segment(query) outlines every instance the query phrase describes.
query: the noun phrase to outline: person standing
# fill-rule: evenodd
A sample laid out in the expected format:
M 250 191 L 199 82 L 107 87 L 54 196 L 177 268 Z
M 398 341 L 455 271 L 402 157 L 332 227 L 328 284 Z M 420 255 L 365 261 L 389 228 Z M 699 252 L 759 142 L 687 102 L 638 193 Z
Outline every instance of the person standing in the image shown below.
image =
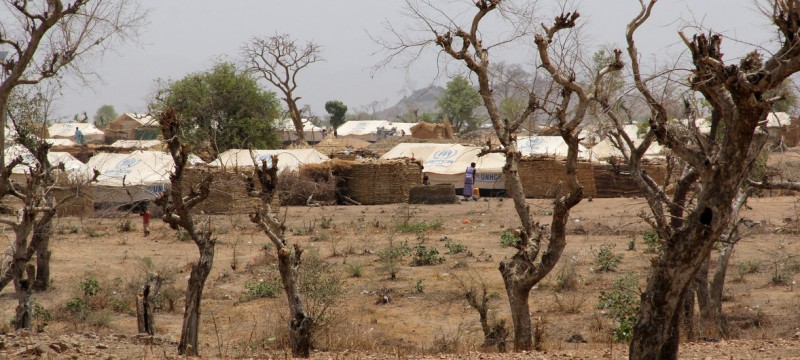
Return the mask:
M 466 200 L 473 198 L 473 192 L 474 184 L 477 173 L 475 168 L 476 164 L 472 162 L 465 172 L 465 176 L 464 185 L 463 195 Z
M 75 129 L 75 141 L 78 145 L 82 145 L 84 142 L 84 138 L 82 133 L 78 126 Z
M 144 236 L 147 237 L 150 233 L 149 229 L 150 217 L 150 212 L 145 207 L 145 209 L 141 211 L 139 215 L 142 216 L 143 228 Z

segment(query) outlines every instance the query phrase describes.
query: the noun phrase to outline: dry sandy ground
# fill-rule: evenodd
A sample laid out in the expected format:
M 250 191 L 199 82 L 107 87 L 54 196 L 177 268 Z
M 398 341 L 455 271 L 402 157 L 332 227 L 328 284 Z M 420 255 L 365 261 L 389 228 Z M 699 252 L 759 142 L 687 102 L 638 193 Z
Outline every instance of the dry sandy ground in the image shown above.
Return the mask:
M 490 354 L 478 352 L 482 336 L 476 314 L 464 301 L 458 283 L 483 281 L 497 297 L 490 302 L 493 317 L 510 320 L 497 263 L 513 251 L 499 246 L 500 233 L 516 224 L 511 201 L 490 200 L 438 206 L 337 206 L 316 208 L 288 207 L 286 226 L 296 234 L 289 239 L 319 253 L 346 285 L 328 329 L 316 339 L 318 359 L 425 358 L 521 359 L 538 358 L 625 358 L 625 345 L 609 340 L 614 323 L 597 308 L 599 291 L 608 289 L 616 277 L 631 272 L 638 274 L 643 288 L 651 254 L 645 253 L 642 235 L 646 228 L 636 215 L 646 210 L 642 199 L 597 199 L 583 202 L 574 209 L 562 265 L 534 289 L 530 297 L 533 320 L 545 324 L 544 351 L 527 354 Z M 62 358 L 160 358 L 173 355 L 181 324 L 181 300 L 174 311 L 161 310 L 156 316 L 159 337 L 153 340 L 136 336 L 136 319 L 127 312 L 107 312 L 106 321 L 80 322 L 65 315 L 64 304 L 79 293 L 78 282 L 92 276 L 121 301 L 133 304 L 134 298 L 126 292 L 141 280 L 143 259 L 178 272 L 174 286 L 180 291 L 185 285 L 189 267 L 198 254 L 193 244 L 155 220 L 150 238 L 140 236 L 139 216 L 128 215 L 139 231 L 119 232 L 118 226 L 124 219 L 59 219 L 53 247 L 53 289 L 33 297 L 55 317 L 41 334 L 15 334 L 3 336 L 0 359 L 40 353 Z M 725 312 L 731 316 L 734 339 L 682 344 L 681 358 L 787 359 L 800 357 L 800 295 L 791 283 L 797 277 L 792 271 L 787 285 L 773 285 L 771 279 L 794 268 L 799 253 L 800 211 L 794 197 L 752 199 L 744 216 L 758 224 L 748 231 L 734 254 L 726 288 Z M 215 263 L 204 293 L 201 346 L 205 358 L 285 358 L 280 346 L 287 309 L 283 296 L 241 302 L 245 283 L 275 278 L 275 271 L 261 247 L 268 241 L 243 216 L 215 216 L 212 220 L 219 238 Z M 406 258 L 394 282 L 382 271 L 376 253 L 391 241 L 437 248 L 446 260 L 440 265 L 412 267 Z M 596 272 L 594 260 L 600 245 L 609 244 L 623 258 L 616 272 Z M 404 221 L 416 222 L 442 221 L 442 228 L 420 234 L 396 232 L 395 225 Z M 574 290 L 555 292 L 556 275 L 567 266 L 575 268 L 577 284 Z M 0 294 L 0 321 L 7 324 L 17 304 L 8 288 Z M 538 221 L 549 223 L 549 201 L 529 200 Z M 466 246 L 467 252 L 447 255 L 446 240 Z M 755 273 L 738 272 L 739 264 L 757 264 Z M 568 343 L 567 339 L 577 333 L 588 343 Z M 376 304 L 380 294 L 391 294 L 389 304 Z M 354 266 L 363 270 L 360 278 L 349 277 Z M 330 218 L 331 226 L 322 230 L 323 218 Z M 715 337 L 712 333 L 699 329 L 700 336 Z M 627 250 L 632 240 L 636 250 Z

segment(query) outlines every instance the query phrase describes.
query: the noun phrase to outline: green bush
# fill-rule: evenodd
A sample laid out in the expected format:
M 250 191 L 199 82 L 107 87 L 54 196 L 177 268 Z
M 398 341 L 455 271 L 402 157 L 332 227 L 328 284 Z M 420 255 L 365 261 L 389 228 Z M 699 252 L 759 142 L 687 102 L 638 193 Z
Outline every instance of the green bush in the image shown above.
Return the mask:
M 389 245 L 385 248 L 378 251 L 377 254 L 381 264 L 378 269 L 380 271 L 389 275 L 392 280 L 396 279 L 396 276 L 399 271 L 401 260 L 405 257 L 411 254 L 411 250 L 405 243 L 401 244 L 394 244 L 391 240 Z
M 658 234 L 653 230 L 646 230 L 643 235 L 643 240 L 646 246 L 645 251 L 647 253 L 659 253 L 661 245 Z
M 332 217 L 328 217 L 322 216 L 319 223 L 321 229 L 328 229 L 332 228 L 333 224 L 333 219 Z
M 249 282 L 244 285 L 245 291 L 241 298 L 242 301 L 249 301 L 261 298 L 274 298 L 281 291 L 282 285 L 279 280 L 271 280 L 265 281 L 261 281 L 253 282 Z
M 321 258 L 317 250 L 312 250 L 304 253 L 302 266 L 299 275 L 299 288 L 305 302 L 306 309 L 313 320 L 315 326 L 321 326 L 327 324 L 331 314 L 344 291 L 342 282 L 335 273 L 337 273 L 332 265 Z
M 602 244 L 595 258 L 595 263 L 598 271 L 612 272 L 615 271 L 618 265 L 621 261 L 621 256 L 613 254 L 613 246 L 609 244 Z
M 94 296 L 100 293 L 101 289 L 99 282 L 96 278 L 90 276 L 79 283 L 79 286 L 85 296 Z
M 461 244 L 460 244 L 446 240 L 444 245 L 448 250 L 447 254 L 457 254 L 463 252 L 467 250 L 467 247 Z
M 136 226 L 134 225 L 130 219 L 125 219 L 124 221 L 120 222 L 117 226 L 118 231 L 121 232 L 131 232 L 136 230 Z
M 501 235 L 500 241 L 501 245 L 501 247 L 508 247 L 517 246 L 520 244 L 521 240 L 520 238 L 515 236 L 513 231 L 504 231 Z
M 441 256 L 436 248 L 428 248 L 422 245 L 417 245 L 414 252 L 412 262 L 412 266 L 417 266 L 434 265 L 441 264 L 445 259 Z
M 566 261 L 568 262 L 563 262 L 563 264 L 559 270 L 556 275 L 556 284 L 554 287 L 554 291 L 559 292 L 570 290 L 574 290 L 577 286 L 578 283 L 576 267 L 575 261 L 571 260 Z
M 346 266 L 347 271 L 350 276 L 351 277 L 360 278 L 363 274 L 363 265 L 360 263 L 348 263 Z
M 443 223 L 441 220 L 437 220 L 430 223 L 424 220 L 419 222 L 400 222 L 395 225 L 395 231 L 403 233 L 418 233 L 425 232 L 431 230 L 439 230 L 443 227 Z
M 88 303 L 79 297 L 73 297 L 66 302 L 64 306 L 67 312 L 73 316 L 83 321 L 87 316 L 90 310 Z
M 52 315 L 40 304 L 33 300 L 31 300 L 32 316 L 33 324 L 37 332 L 44 332 L 45 328 L 53 319 Z
M 600 291 L 598 309 L 603 309 L 607 310 L 607 315 L 617 323 L 617 327 L 613 333 L 615 341 L 629 341 L 632 335 L 633 328 L 636 322 L 640 303 L 640 297 L 637 289 L 638 281 L 636 274 L 630 273 L 617 278 L 612 284 L 611 290 L 607 291 Z

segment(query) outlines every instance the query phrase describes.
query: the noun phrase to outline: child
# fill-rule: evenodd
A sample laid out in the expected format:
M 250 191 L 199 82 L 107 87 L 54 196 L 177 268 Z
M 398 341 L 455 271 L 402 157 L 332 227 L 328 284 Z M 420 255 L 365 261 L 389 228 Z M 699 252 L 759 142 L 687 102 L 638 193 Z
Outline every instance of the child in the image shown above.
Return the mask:
M 149 229 L 150 217 L 150 212 L 146 208 L 142 211 L 141 211 L 139 215 L 142 216 L 143 226 L 144 236 L 147 237 L 150 233 Z

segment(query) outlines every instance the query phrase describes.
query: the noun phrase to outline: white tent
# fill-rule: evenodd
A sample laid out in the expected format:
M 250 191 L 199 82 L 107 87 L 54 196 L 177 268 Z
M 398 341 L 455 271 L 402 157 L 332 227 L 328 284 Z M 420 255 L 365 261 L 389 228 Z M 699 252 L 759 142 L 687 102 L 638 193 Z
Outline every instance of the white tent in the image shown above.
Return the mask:
M 559 157 L 566 157 L 568 153 L 568 146 L 561 136 L 530 136 L 528 137 L 522 137 L 518 138 L 518 147 L 522 156 L 543 155 Z M 578 147 L 578 159 L 588 160 L 590 159 L 590 155 L 588 151 L 584 146 L 579 144 Z
M 297 140 L 296 130 L 292 119 L 288 119 L 278 120 L 277 127 L 281 132 L 282 140 L 285 142 Z M 312 142 L 321 141 L 323 137 L 322 132 L 323 128 L 315 126 L 309 119 L 302 119 L 304 136 L 306 140 Z
M 155 149 L 160 148 L 164 143 L 160 140 L 118 140 L 113 143 L 109 146 L 116 148 L 133 149 L 142 149 L 140 150 L 149 149 Z
M 506 161 L 502 154 L 492 153 L 478 158 L 481 148 L 472 146 L 463 146 L 459 144 L 406 143 L 405 143 L 397 145 L 382 156 L 380 159 L 413 158 L 422 161 L 423 172 L 428 174 L 431 184 L 452 184 L 457 188 L 463 188 L 464 176 L 466 170 L 472 162 L 476 163 L 477 176 L 475 180 L 475 186 L 481 189 L 504 189 L 505 185 L 502 168 Z
M 711 128 L 711 121 L 704 118 L 698 118 L 694 120 L 694 126 L 698 129 L 701 134 L 710 134 Z M 672 126 L 684 129 L 688 129 L 692 123 L 687 119 L 676 119 L 674 123 L 670 124 Z
M 48 159 L 53 166 L 57 166 L 63 164 L 68 177 L 72 180 L 77 181 L 86 181 L 92 178 L 93 174 L 93 170 L 88 165 L 84 164 L 67 152 L 48 152 Z M 21 182 L 23 177 L 31 171 L 31 166 L 35 165 L 36 161 L 34 157 L 27 148 L 17 144 L 6 149 L 5 156 L 5 164 L 7 164 L 13 159 L 20 157 L 23 159 L 23 163 L 13 168 L 11 173 L 18 176 L 12 176 Z
M 277 156 L 278 161 L 279 173 L 285 170 L 292 171 L 297 171 L 302 164 L 318 164 L 330 160 L 328 157 L 314 149 L 288 149 L 286 150 L 253 150 L 257 161 L 260 163 L 262 160 L 266 160 L 268 165 L 271 167 L 272 157 Z M 216 160 L 213 161 L 208 165 L 218 167 L 253 167 L 253 161 L 248 149 L 231 149 L 220 154 Z
M 128 154 L 116 153 L 99 153 L 90 158 L 87 165 L 101 173 L 95 186 L 95 202 L 122 203 L 145 200 L 151 200 L 168 187 L 170 174 L 174 169 L 174 161 L 168 152 L 138 150 Z M 204 163 L 198 156 L 190 155 L 189 164 L 195 165 Z
M 417 123 L 394 122 L 389 124 L 389 128 L 396 128 L 396 131 L 395 136 L 406 136 L 410 137 L 412 136 L 411 131 L 411 127 L 412 127 L 418 124 L 419 123 Z
M 593 160 L 605 160 L 611 158 L 622 158 L 623 156 L 622 152 L 615 146 L 613 141 L 608 137 L 588 150 Z M 662 157 L 661 153 L 663 149 L 660 145 L 653 141 L 643 156 L 647 158 Z M 643 141 L 642 139 L 634 138 L 633 141 L 635 146 L 639 146 Z
M 337 128 L 337 134 L 339 137 L 352 138 L 356 138 L 364 141 L 373 142 L 377 141 L 377 130 L 379 127 L 388 128 L 391 122 L 385 120 L 362 120 L 358 121 L 348 121 Z
M 52 138 L 69 139 L 75 142 L 75 134 L 76 128 L 80 129 L 87 144 L 88 143 L 97 143 L 99 144 L 104 142 L 104 132 L 100 130 L 90 123 L 54 123 L 48 129 L 49 137 Z
M 791 125 L 792 121 L 791 117 L 788 113 L 782 112 L 770 112 L 767 116 L 766 121 L 767 121 L 766 125 L 768 128 L 781 127 Z
M 77 146 L 77 144 L 73 141 L 69 139 L 61 138 L 48 138 L 44 140 L 49 144 L 55 147 L 68 147 Z

